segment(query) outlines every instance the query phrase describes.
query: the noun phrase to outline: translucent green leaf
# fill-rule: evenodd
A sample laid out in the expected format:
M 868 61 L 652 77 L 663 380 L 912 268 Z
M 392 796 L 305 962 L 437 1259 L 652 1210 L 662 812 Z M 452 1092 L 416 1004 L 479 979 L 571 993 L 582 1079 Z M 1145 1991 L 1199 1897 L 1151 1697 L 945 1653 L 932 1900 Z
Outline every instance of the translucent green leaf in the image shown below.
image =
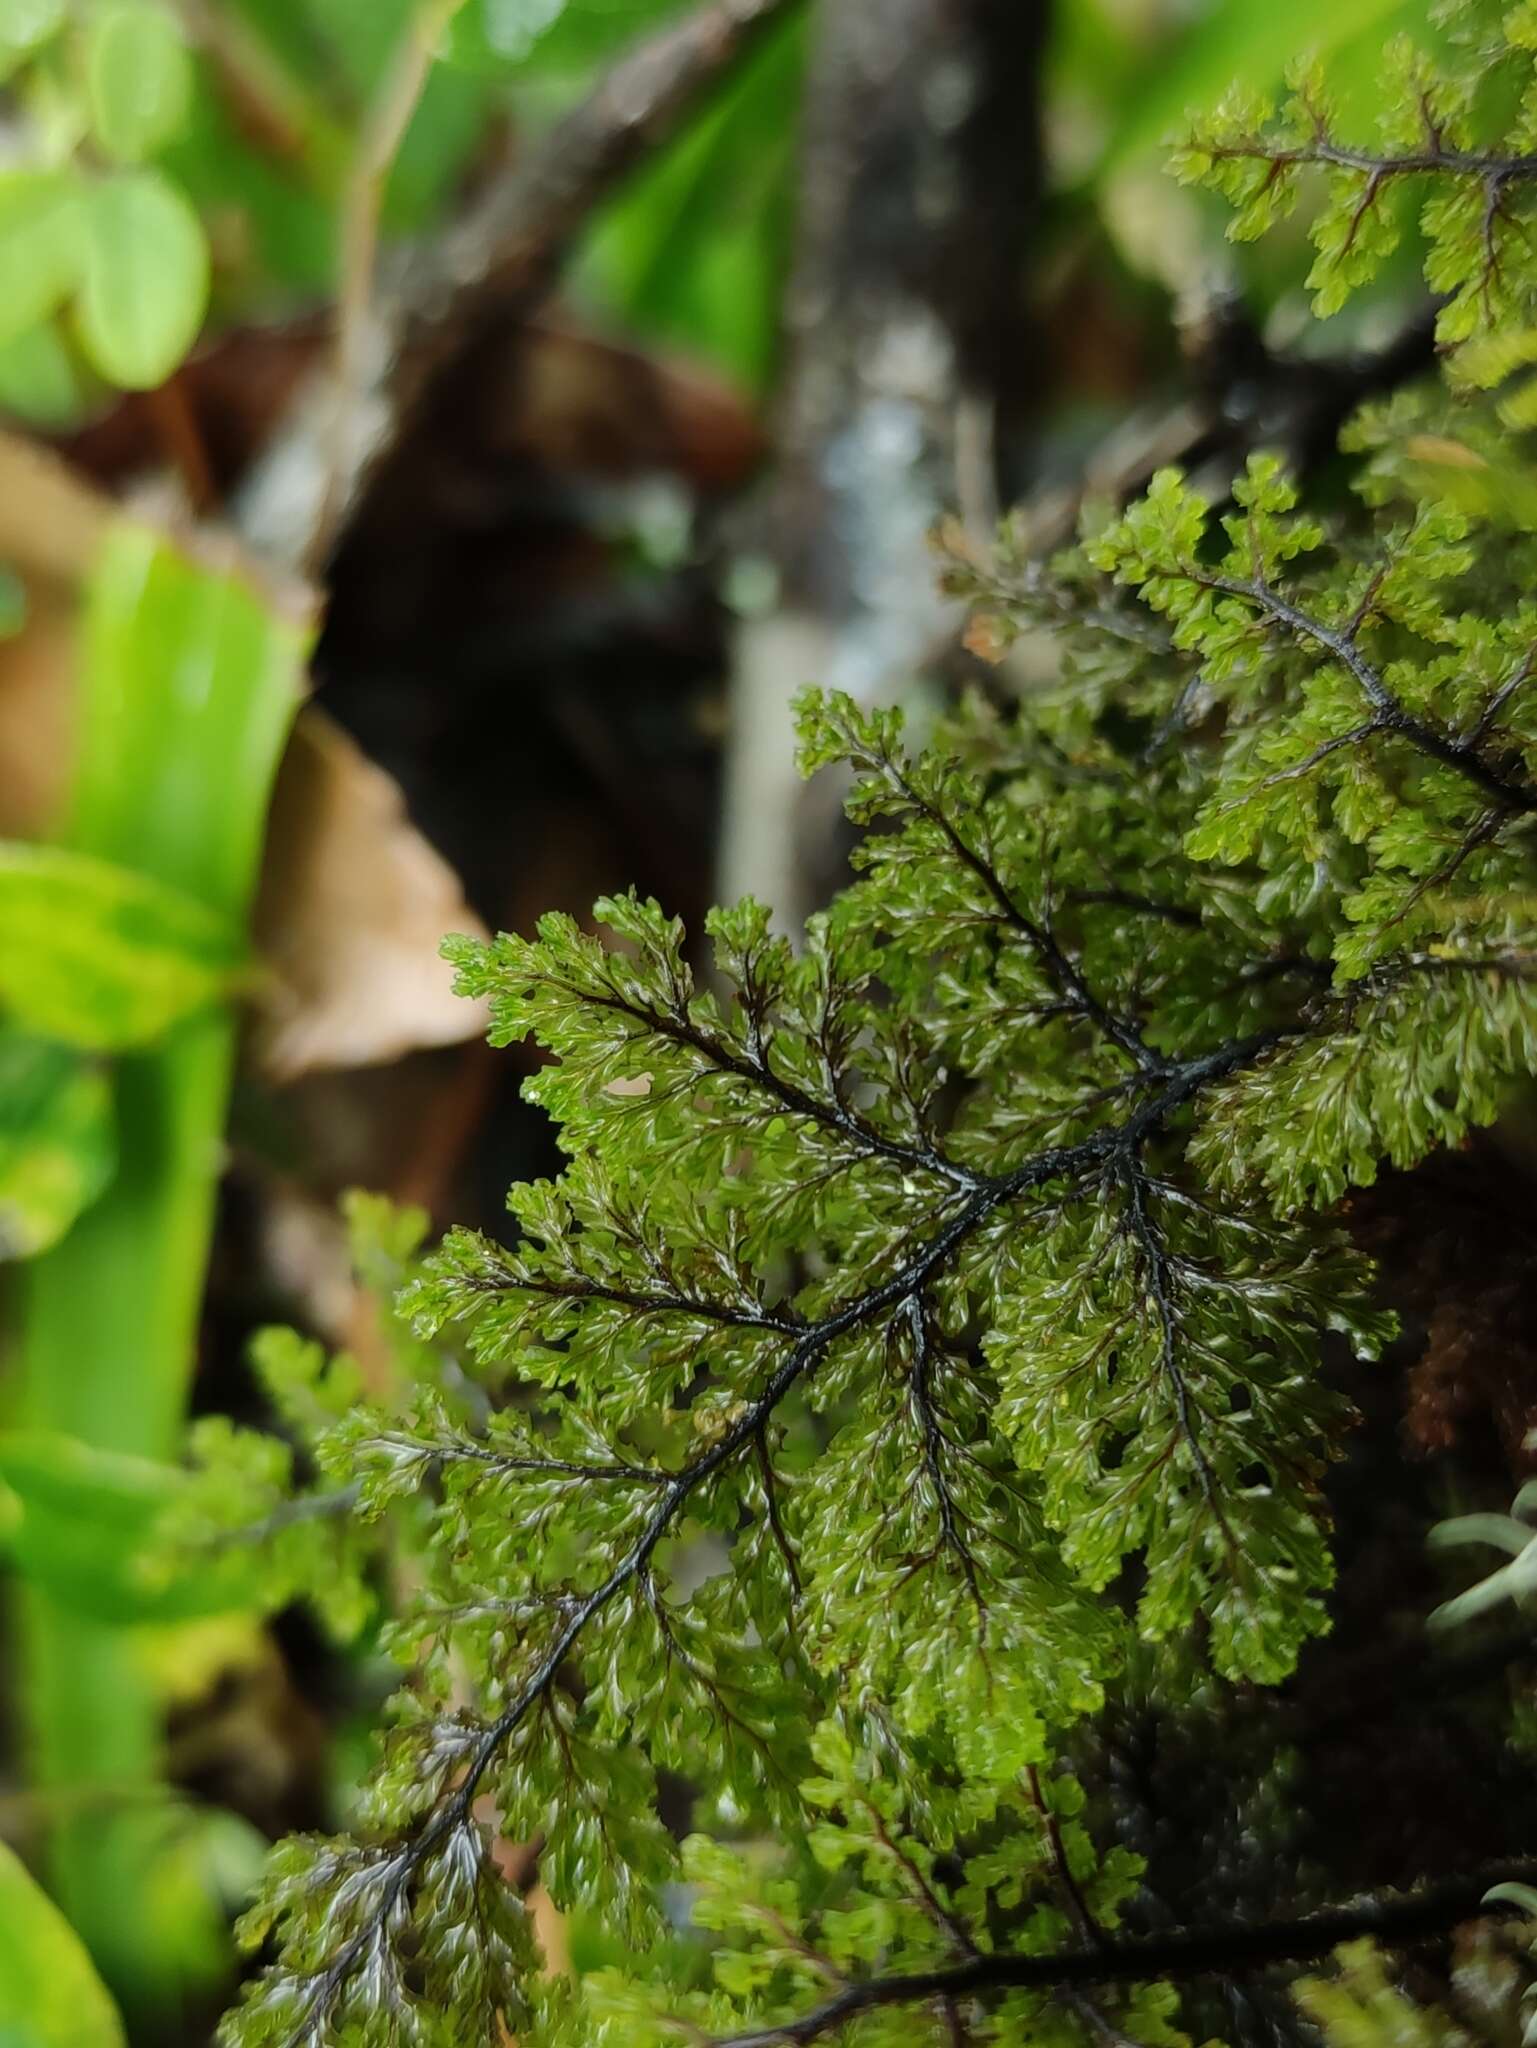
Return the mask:
M 73 170 L 24 168 L 0 172 L 0 342 L 8 342 L 45 319 L 76 289 L 85 259 L 85 184 Z
M 202 226 L 185 197 L 159 173 L 147 170 L 113 174 L 93 187 L 85 211 L 84 275 L 77 309 L 82 344 L 94 367 L 110 381 L 127 389 L 153 389 L 177 365 L 195 339 L 207 304 L 210 262 Z
M 121 2018 L 74 1931 L 11 1850 L 0 1841 L 0 2042 L 7 2048 L 122 2048 L 124 2033 Z
M 56 1242 L 111 1178 L 116 1155 L 109 1082 L 100 1068 L 58 1043 L 0 1029 L 0 1259 L 29 1256 Z
M 106 155 L 121 162 L 139 162 L 172 137 L 185 120 L 191 93 L 191 61 L 176 19 L 158 5 L 124 1 L 94 15 L 89 24 L 86 55 L 88 104 L 94 138 Z
M 168 886 L 88 855 L 13 842 L 0 844 L 0 998 L 27 1028 L 88 1050 L 118 1050 L 153 1042 L 178 1020 L 207 1006 L 227 991 L 245 955 L 238 935 L 227 921 Z

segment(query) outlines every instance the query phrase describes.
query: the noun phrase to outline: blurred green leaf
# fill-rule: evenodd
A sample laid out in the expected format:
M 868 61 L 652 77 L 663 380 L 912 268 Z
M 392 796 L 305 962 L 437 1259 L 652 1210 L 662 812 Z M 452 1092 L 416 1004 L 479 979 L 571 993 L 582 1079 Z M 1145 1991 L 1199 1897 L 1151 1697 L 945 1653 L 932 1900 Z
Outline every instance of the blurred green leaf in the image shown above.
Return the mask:
M 1405 0 L 1295 0 L 1284 10 L 1228 0 L 1211 8 L 1156 64 L 1136 67 L 1135 88 L 1108 143 L 1101 174 L 1117 172 L 1139 156 L 1154 154 L 1178 131 L 1190 110 L 1210 110 L 1239 78 L 1254 90 L 1279 81 L 1289 60 L 1305 50 L 1324 56 L 1345 42 L 1406 11 Z
M 227 921 L 188 896 L 122 867 L 65 849 L 4 842 L 0 844 L 0 998 L 27 1028 L 88 1050 L 119 1050 L 152 1042 L 179 1020 L 209 1005 L 225 993 L 244 958 L 242 943 Z
M 805 20 L 796 14 L 775 31 L 678 140 L 632 182 L 591 231 L 581 261 L 581 282 L 605 308 L 642 333 L 699 354 L 756 390 L 766 384 L 774 364 L 793 224 L 798 123 L 806 56 Z
M 73 170 L 22 168 L 0 172 L 0 341 L 8 341 L 44 320 L 75 290 L 85 261 L 84 198 L 87 187 Z
M 218 918 L 243 928 L 255 882 L 273 773 L 300 694 L 310 629 L 231 574 L 190 559 L 152 531 L 123 522 L 110 529 L 87 590 L 80 644 L 79 753 L 67 843 L 78 852 L 131 868 L 195 898 Z M 234 1051 L 234 1024 L 226 1005 L 186 1018 L 150 1053 L 126 1056 L 113 1066 L 121 1161 L 115 1181 L 56 1248 L 20 1268 L 19 1416 L 30 1431 L 60 1433 L 174 1474 L 196 1348 Z M 26 1582 L 22 1706 L 38 1792 L 65 1795 L 79 1780 L 80 1759 L 142 1801 L 159 1801 L 162 1707 L 140 1641 Z M 80 1812 L 63 1800 L 49 1831 L 49 1874 L 76 1925 L 122 1994 L 147 2010 L 187 1996 L 188 1955 L 169 1958 L 160 1946 L 166 1922 L 155 1888 L 162 1839 L 135 1822 L 128 1807 Z M 147 1560 L 117 1597 L 168 1602 L 186 1589 L 157 1586 Z M 246 1563 L 232 1550 L 212 1582 L 224 1590 Z M 215 1595 L 199 1572 L 196 1601 L 211 1605 Z
M 124 2033 L 119 2014 L 69 1923 L 7 1846 L 0 1841 L 0 2048 L 122 2048 Z
M 0 342 L 0 407 L 30 425 L 46 429 L 56 429 L 78 418 L 89 402 L 90 385 L 56 325 L 50 320 Z
M 0 0 L 0 78 L 7 76 L 11 70 L 50 38 L 63 24 L 65 8 L 64 0 Z
M 0 1559 L 72 1613 L 119 1625 L 180 1622 L 257 1604 L 255 1577 L 249 1556 L 236 1546 L 209 1556 L 206 1569 L 179 1570 L 172 1579 L 157 1563 L 152 1542 L 161 1516 L 187 1481 L 181 1468 L 97 1447 L 58 1431 L 0 1431 L 0 1484 L 12 1503 L 13 1515 L 0 1532 Z
M 496 75 L 582 74 L 667 17 L 681 11 L 680 0 L 469 0 L 450 25 L 443 51 L 447 61 Z
M 135 868 L 232 919 L 245 917 L 258 872 L 267 793 L 302 688 L 310 622 L 281 615 L 241 578 L 204 567 L 149 530 L 125 522 L 113 528 L 88 590 L 82 659 L 86 702 L 69 842 L 77 850 Z
M 264 303 L 275 285 L 313 299 L 328 293 L 334 280 L 337 191 L 347 150 L 340 130 L 317 115 L 301 132 L 307 156 L 302 164 L 280 161 L 256 147 L 240 130 L 215 82 L 197 77 L 186 122 L 159 160 L 205 218 L 215 214 L 241 222 L 243 233 L 236 245 L 243 259 L 220 264 L 221 302 L 248 296 Z
M 94 138 L 106 155 L 121 162 L 138 163 L 170 139 L 186 117 L 191 91 L 191 60 L 176 19 L 151 0 L 118 0 L 92 16 L 87 28 L 86 71 L 88 101 Z
M 150 389 L 165 381 L 195 340 L 207 305 L 210 257 L 200 219 L 181 192 L 157 171 L 143 170 L 103 177 L 91 190 L 85 212 L 86 246 L 78 315 L 80 338 L 91 363 L 108 380 L 126 389 Z
M 101 1068 L 55 1042 L 0 1028 L 0 1259 L 29 1256 L 56 1242 L 109 1181 L 117 1159 L 110 1088 Z

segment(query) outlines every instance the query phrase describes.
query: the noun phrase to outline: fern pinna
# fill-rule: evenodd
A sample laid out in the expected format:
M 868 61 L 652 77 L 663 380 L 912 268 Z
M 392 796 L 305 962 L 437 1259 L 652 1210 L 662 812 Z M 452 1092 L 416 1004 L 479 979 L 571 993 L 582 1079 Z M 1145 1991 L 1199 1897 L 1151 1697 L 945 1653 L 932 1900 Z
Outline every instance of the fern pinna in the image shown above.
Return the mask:
M 315 1434 L 321 1479 L 288 1498 L 288 1460 L 217 1426 L 200 1438 L 199 1529 L 257 1521 L 282 1552 L 281 1588 L 355 1586 L 375 1535 L 416 1558 L 391 1641 L 409 1672 L 353 1837 L 284 1844 L 247 1932 L 273 1948 L 225 2032 L 239 2048 L 444 2041 L 806 2041 L 851 2025 L 860 2041 L 1178 2041 L 1178 1974 L 1213 1965 L 1195 1932 L 1139 1943 L 1115 1932 L 1142 1865 L 1128 1847 L 1096 1845 L 1074 1761 L 1106 1703 L 1134 1681 L 1192 1701 L 1226 1685 L 1277 1686 L 1330 1617 L 1331 1553 L 1319 1482 L 1351 1419 L 1326 1353 L 1369 1360 L 1391 1330 L 1366 1262 L 1330 1216 L 1342 1194 L 1487 1124 L 1537 1063 L 1537 687 L 1537 506 L 1508 491 L 1537 343 L 1529 247 L 1537 7 L 1455 6 L 1440 68 L 1403 54 L 1381 145 L 1342 141 L 1312 76 L 1276 127 L 1262 106 L 1232 107 L 1182 153 L 1181 170 L 1232 195 L 1245 233 L 1268 226 L 1309 164 L 1328 180 L 1315 278 L 1331 307 L 1386 256 L 1388 187 L 1420 179 L 1450 374 L 1353 422 L 1357 505 L 1315 518 L 1276 458 L 1257 456 L 1216 510 L 1172 471 L 1051 564 L 958 545 L 948 580 L 988 610 L 987 641 L 1050 631 L 1061 675 L 1007 714 L 971 702 L 909 748 L 898 715 L 812 692 L 800 707 L 804 766 L 847 776 L 859 873 L 794 950 L 752 901 L 714 914 L 706 967 L 658 905 L 627 896 L 597 906 L 602 935 L 550 916 L 534 937 L 450 945 L 464 992 L 490 999 L 495 1043 L 532 1036 L 552 1056 L 529 1085 L 570 1155 L 559 1180 L 514 1188 L 510 1246 L 456 1231 L 420 1265 L 400 1304 L 413 1390 L 380 1409 L 296 1341 L 273 1339 L 267 1361 L 291 1414 Z M 489 1843 L 534 1841 L 550 1893 L 619 1932 L 629 1964 L 551 1978 Z M 1443 1923 L 1481 1888 L 1480 1883 L 1231 1937 L 1234 1954 L 1318 1956 L 1343 1935 Z M 663 1825 L 658 1786 L 688 1787 L 702 1833 Z

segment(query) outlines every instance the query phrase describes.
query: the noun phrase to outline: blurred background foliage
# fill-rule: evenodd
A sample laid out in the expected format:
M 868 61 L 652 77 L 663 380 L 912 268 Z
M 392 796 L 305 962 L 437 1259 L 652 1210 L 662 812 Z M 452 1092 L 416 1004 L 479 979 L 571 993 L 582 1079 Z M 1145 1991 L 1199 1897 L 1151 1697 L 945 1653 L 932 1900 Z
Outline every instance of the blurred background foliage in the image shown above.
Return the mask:
M 167 1584 L 148 1536 L 176 1489 L 188 1415 L 262 1415 L 246 1347 L 258 1325 L 289 1320 L 350 1351 L 367 1386 L 405 1340 L 381 1305 L 402 1244 L 451 1219 L 494 1225 L 504 1185 L 548 1166 L 548 1136 L 517 1096 L 522 1054 L 488 1059 L 436 956 L 444 930 L 515 925 L 633 880 L 694 920 L 715 893 L 754 885 L 794 917 L 837 870 L 837 828 L 788 792 L 782 705 L 809 674 L 871 694 L 939 695 L 992 672 L 957 652 L 921 550 L 934 517 L 957 506 L 974 530 L 1013 499 L 1045 541 L 1065 532 L 1082 491 L 1125 495 L 1167 458 L 1222 473 L 1257 439 L 1326 470 L 1337 424 L 1361 394 L 1429 364 L 1414 237 L 1345 315 L 1307 330 L 1305 220 L 1248 248 L 1224 242 L 1222 208 L 1163 176 L 1165 143 L 1238 77 L 1260 88 L 1305 44 L 1331 56 L 1348 113 L 1369 119 L 1384 36 L 1432 30 L 1416 0 L 966 0 L 762 0 L 738 9 L 677 0 L 0 0 L 0 1566 L 4 1573 L 5 1747 L 0 1762 L 0 2039 L 10 2048 L 111 2044 L 119 2021 L 145 2044 L 205 2040 L 234 1968 L 226 1928 L 271 1834 L 344 1817 L 361 1742 L 387 1682 L 369 1630 L 343 1651 L 298 1612 L 259 1622 L 237 1555 Z M 600 1927 L 558 1936 L 576 1966 L 604 1958 Z M 338 1195 L 358 1182 L 398 1204 L 337 1216 Z

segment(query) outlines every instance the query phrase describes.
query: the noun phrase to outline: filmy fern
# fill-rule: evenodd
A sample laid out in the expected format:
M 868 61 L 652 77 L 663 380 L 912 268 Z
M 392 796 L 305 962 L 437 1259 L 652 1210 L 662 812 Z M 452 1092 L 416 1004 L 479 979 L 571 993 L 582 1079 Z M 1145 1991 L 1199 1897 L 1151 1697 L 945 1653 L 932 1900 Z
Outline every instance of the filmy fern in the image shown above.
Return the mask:
M 402 1313 L 458 1362 L 370 1407 L 315 1357 L 274 1356 L 323 1476 L 263 1530 L 288 1544 L 285 1585 L 338 1568 L 317 1535 L 332 1507 L 418 1548 L 418 1585 L 394 1628 L 409 1673 L 354 1838 L 285 1844 L 247 1931 L 272 1950 L 225 2034 L 238 2047 L 486 2040 L 805 2040 L 857 2019 L 861 2039 L 1179 2039 L 1154 1963 L 1104 1947 L 1139 1866 L 1090 1838 L 1064 1748 L 1141 1639 L 1230 1681 L 1280 1682 L 1327 1619 L 1331 1566 L 1319 1481 L 1350 1420 L 1324 1350 L 1370 1358 L 1388 1331 L 1365 1266 L 1327 1214 L 1341 1193 L 1493 1119 L 1511 1084 L 1537 1070 L 1537 692 L 1533 546 L 1392 458 L 1379 417 L 1356 514 L 1320 522 L 1273 458 L 1254 459 L 1219 518 L 1173 471 L 1057 563 L 953 568 L 1010 631 L 1049 623 L 1063 650 L 1061 683 L 1007 718 L 972 704 L 911 749 L 896 715 L 813 693 L 800 709 L 804 765 L 849 774 L 860 873 L 793 951 L 752 901 L 714 914 L 706 969 L 659 906 L 628 895 L 597 906 L 605 937 L 552 915 L 531 938 L 450 944 L 464 992 L 490 1000 L 496 1044 L 531 1036 L 552 1055 L 528 1089 L 557 1123 L 569 1162 L 557 1180 L 513 1189 L 510 1245 L 453 1232 L 406 1289 Z M 1268 226 L 1308 163 L 1332 180 L 1315 277 L 1327 307 L 1368 276 L 1388 244 L 1387 185 L 1420 177 L 1446 340 L 1517 348 L 1537 275 L 1516 224 L 1536 181 L 1533 7 L 1454 9 L 1471 41 L 1450 78 L 1405 56 L 1379 154 L 1340 141 L 1311 79 L 1277 129 L 1259 108 L 1232 109 L 1181 161 L 1239 201 L 1243 233 Z M 536 1840 L 550 1892 L 623 1932 L 632 1967 L 552 1982 L 487 1840 Z M 710 1832 L 678 1848 L 658 1811 L 658 1779 L 693 1787 Z M 1487 145 L 1476 132 L 1491 43 L 1502 127 Z M 203 1436 L 214 1485 L 250 1451 Z M 678 1876 L 716 1955 L 675 1923 Z

